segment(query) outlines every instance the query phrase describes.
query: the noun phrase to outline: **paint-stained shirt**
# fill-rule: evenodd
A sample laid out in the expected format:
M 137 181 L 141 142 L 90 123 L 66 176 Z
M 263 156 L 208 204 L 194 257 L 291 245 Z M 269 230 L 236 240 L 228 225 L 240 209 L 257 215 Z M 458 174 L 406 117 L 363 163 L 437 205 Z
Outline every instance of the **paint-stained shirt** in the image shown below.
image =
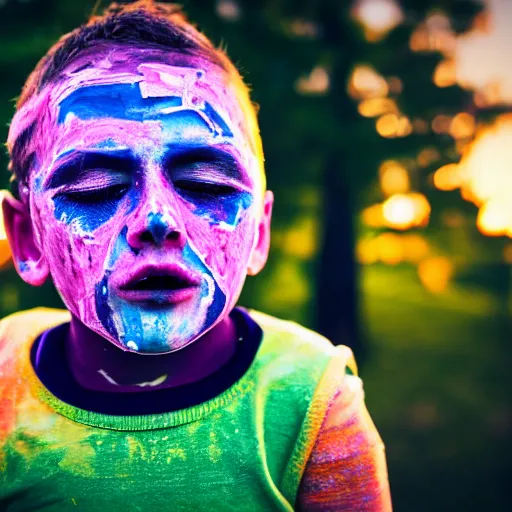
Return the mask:
M 380 439 L 366 412 L 356 377 L 346 376 L 346 366 L 353 364 L 350 350 L 345 347 L 333 347 L 328 340 L 298 325 L 254 312 L 249 314 L 263 329 L 263 338 L 252 364 L 240 379 L 217 396 L 197 405 L 164 413 L 132 416 L 102 414 L 76 407 L 59 399 L 43 386 L 34 371 L 30 357 L 31 347 L 43 331 L 70 320 L 68 312 L 38 309 L 14 315 L 0 322 L 0 508 L 12 512 L 24 510 L 73 511 L 107 510 L 111 511 L 184 510 L 290 511 L 296 508 L 306 510 L 389 510 L 384 497 L 387 486 Z M 372 508 L 346 508 L 358 504 L 373 503 Z

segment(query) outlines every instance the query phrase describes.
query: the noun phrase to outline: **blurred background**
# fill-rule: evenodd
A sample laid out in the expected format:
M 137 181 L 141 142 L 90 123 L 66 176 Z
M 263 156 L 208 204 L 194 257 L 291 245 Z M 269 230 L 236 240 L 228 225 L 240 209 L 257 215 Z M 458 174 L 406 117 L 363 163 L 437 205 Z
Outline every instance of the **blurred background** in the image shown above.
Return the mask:
M 269 186 L 276 194 L 271 258 L 263 274 L 248 281 L 240 303 L 317 329 L 335 342 L 350 345 L 358 356 L 365 385 L 368 406 L 387 447 L 392 494 L 396 511 L 510 511 L 512 392 L 511 380 L 512 244 L 512 60 L 512 0 L 190 0 L 183 3 L 188 14 L 215 43 L 223 46 L 253 89 L 253 100 L 259 104 Z M 0 139 L 5 141 L 14 103 L 24 81 L 40 57 L 61 34 L 75 27 L 107 2 L 85 0 L 0 0 Z M 36 289 L 23 284 L 13 268 L 0 217 L 0 318 L 15 311 L 41 305 L 58 306 L 62 303 L 50 284 Z M 7 156 L 1 153 L 0 189 L 8 187 Z

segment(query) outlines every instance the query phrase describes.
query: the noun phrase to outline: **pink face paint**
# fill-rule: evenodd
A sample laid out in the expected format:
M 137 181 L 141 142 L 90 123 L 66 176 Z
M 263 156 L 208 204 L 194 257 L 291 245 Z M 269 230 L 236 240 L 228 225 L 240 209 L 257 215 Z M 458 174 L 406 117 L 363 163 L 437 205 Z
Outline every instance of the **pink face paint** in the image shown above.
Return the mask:
M 185 347 L 223 319 L 234 306 L 243 284 L 254 243 L 262 198 L 261 162 L 235 90 L 230 85 L 225 72 L 203 60 L 191 63 L 191 68 L 162 63 L 161 53 L 153 62 L 150 52 L 141 50 L 136 60 L 123 58 L 124 49 L 111 49 L 91 67 L 82 68 L 78 61 L 68 71 L 66 79 L 47 92 L 47 101 L 37 98 L 47 115 L 45 135 L 38 140 L 37 165 L 30 178 L 30 200 L 35 227 L 56 286 L 69 310 L 86 326 L 123 349 L 144 353 L 165 353 Z

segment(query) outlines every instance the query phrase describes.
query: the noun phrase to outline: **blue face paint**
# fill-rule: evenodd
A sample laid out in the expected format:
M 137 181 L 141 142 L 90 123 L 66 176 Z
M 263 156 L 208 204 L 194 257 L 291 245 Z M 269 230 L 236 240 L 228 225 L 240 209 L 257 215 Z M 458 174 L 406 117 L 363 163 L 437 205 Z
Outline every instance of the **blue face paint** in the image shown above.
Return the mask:
M 88 204 L 81 204 L 62 195 L 53 198 L 55 207 L 54 212 L 55 217 L 60 221 L 70 224 L 76 222 L 79 228 L 90 233 L 95 230 L 110 219 L 116 212 L 120 204 L 120 200 L 106 200 L 94 205 Z
M 210 328 L 222 312 L 226 303 L 226 297 L 217 284 L 212 273 L 204 264 L 188 244 L 184 248 L 183 255 L 184 261 L 187 266 L 209 277 L 214 284 L 213 296 L 207 311 L 206 317 L 203 323 L 199 325 L 194 324 L 196 310 L 200 307 L 201 301 L 208 298 L 210 291 L 207 278 L 203 278 L 194 304 L 186 305 L 190 310 L 189 314 L 178 313 L 178 305 L 160 305 L 159 292 L 155 292 L 153 299 L 153 308 L 149 305 L 143 308 L 138 304 L 133 304 L 113 296 L 109 289 L 109 270 L 95 287 L 96 313 L 101 323 L 107 332 L 120 341 L 127 348 L 136 350 L 142 353 L 157 353 L 166 352 L 173 348 L 173 340 L 167 339 L 171 332 L 174 339 L 182 339 L 186 340 L 198 335 Z M 131 250 L 126 240 L 127 228 L 124 228 L 117 241 L 109 260 L 109 266 L 113 265 L 123 251 Z
M 253 204 L 252 183 L 243 164 L 246 149 L 237 145 L 232 132 L 222 117 L 214 108 L 217 100 L 197 102 L 197 107 L 185 108 L 179 96 L 141 98 L 138 83 L 82 86 L 60 102 L 58 117 L 63 142 L 77 146 L 65 155 L 43 187 L 46 193 L 53 189 L 54 216 L 62 222 L 80 227 L 82 231 L 74 231 L 71 236 L 85 238 L 88 232 L 98 230 L 91 238 L 96 242 L 80 248 L 78 266 L 88 258 L 91 275 L 99 276 L 76 292 L 85 299 L 89 319 L 96 313 L 101 327 L 96 324 L 93 329 L 114 340 L 122 347 L 144 353 L 161 353 L 180 348 L 200 336 L 217 322 L 237 291 L 240 282 L 229 283 L 229 271 L 245 264 L 236 260 L 240 253 L 245 260 L 247 247 L 239 250 L 243 231 L 232 231 L 246 216 L 242 214 Z M 145 260 L 152 265 L 173 261 L 179 262 L 200 278 L 181 295 L 173 291 L 144 289 L 143 299 L 118 288 L 127 271 L 143 265 Z M 186 245 L 162 246 L 169 231 L 169 214 L 183 227 Z M 138 238 L 137 249 L 127 242 L 132 236 Z M 97 229 L 112 218 L 111 229 Z M 105 262 L 105 247 L 112 248 Z M 216 250 L 225 251 L 225 256 L 217 257 Z M 230 240 L 236 241 L 231 250 Z M 252 224 L 248 227 L 252 238 Z M 221 225 L 220 229 L 209 228 Z
M 139 122 L 162 119 L 170 113 L 161 113 L 166 109 L 182 106 L 182 98 L 177 96 L 142 98 L 138 83 L 133 84 L 115 84 L 91 86 L 78 89 L 65 98 L 59 105 L 58 123 L 64 123 L 68 115 L 71 114 L 83 120 L 110 118 L 125 119 Z M 215 133 L 227 137 L 233 137 L 232 133 L 223 119 L 212 107 L 209 103 L 205 102 L 204 107 L 196 110 L 182 110 L 189 115 L 194 115 L 202 119 L 198 112 L 202 113 L 216 125 Z M 178 115 L 179 111 L 172 114 Z
M 130 84 L 96 85 L 77 89 L 63 100 L 59 105 L 58 123 L 64 123 L 69 113 L 83 120 L 100 119 L 107 118 L 128 119 L 141 122 L 159 117 L 161 109 L 183 105 L 180 97 L 150 98 L 141 98 L 139 87 L 136 83 Z
M 226 296 L 219 287 L 215 280 L 213 275 L 209 269 L 204 264 L 198 256 L 187 243 L 184 249 L 184 255 L 185 261 L 189 263 L 191 267 L 201 269 L 201 271 L 207 274 L 212 278 L 215 285 L 213 300 L 208 310 L 206 318 L 201 330 L 204 331 L 212 325 L 222 312 L 226 303 Z M 206 297 L 207 291 L 203 291 L 202 298 Z
M 208 219 L 211 225 L 218 225 L 222 223 L 235 227 L 241 219 L 241 215 L 242 211 L 250 207 L 253 201 L 253 197 L 250 193 L 237 191 L 227 195 L 207 196 L 200 197 L 196 194 L 182 193 L 184 197 L 195 205 L 194 213 Z
M 163 215 L 160 213 L 153 213 L 153 212 L 148 215 L 148 229 L 157 245 L 161 245 L 165 239 L 169 231 L 169 227 L 163 220 Z
M 214 110 L 210 104 L 206 102 L 203 110 L 206 115 L 219 127 L 220 131 L 220 135 L 227 137 L 233 137 L 233 134 L 219 114 Z
M 24 261 L 18 261 L 18 267 L 21 273 L 23 273 L 29 270 L 30 268 L 26 262 Z

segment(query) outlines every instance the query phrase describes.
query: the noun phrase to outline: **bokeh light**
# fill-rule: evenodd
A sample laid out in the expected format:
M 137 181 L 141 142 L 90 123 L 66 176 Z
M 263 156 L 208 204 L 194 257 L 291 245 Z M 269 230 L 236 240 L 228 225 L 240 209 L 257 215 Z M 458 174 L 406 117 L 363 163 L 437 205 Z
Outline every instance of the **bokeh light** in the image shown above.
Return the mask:
M 449 258 L 439 256 L 435 257 L 429 258 L 419 263 L 418 268 L 418 275 L 424 287 L 432 293 L 440 293 L 446 290 L 453 275 L 454 271 L 454 267 Z
M 425 196 L 419 193 L 410 193 L 408 194 L 396 194 L 387 199 L 383 204 L 383 215 L 388 227 L 401 230 L 405 230 L 414 227 L 425 226 L 428 222 L 431 210 L 430 204 Z
M 352 10 L 352 17 L 362 25 L 366 39 L 371 42 L 379 41 L 386 36 L 386 34 L 402 22 L 404 17 L 401 9 L 398 3 L 393 0 L 357 0 Z
M 368 65 L 361 64 L 355 67 L 349 79 L 348 90 L 349 93 L 353 98 L 358 99 L 381 98 L 387 96 L 389 90 L 389 86 L 386 80 L 372 67 Z
M 410 181 L 407 169 L 400 162 L 393 160 L 387 160 L 382 163 L 379 168 L 380 185 L 383 193 L 386 197 L 396 194 L 408 192 L 410 188 Z
M 369 98 L 364 100 L 359 103 L 358 108 L 358 112 L 364 117 L 375 117 L 380 116 L 384 114 L 390 113 L 394 113 L 398 112 L 397 106 L 394 100 L 387 98 L 377 97 L 379 98 Z
M 330 79 L 326 68 L 322 66 L 316 66 L 309 75 L 300 77 L 296 82 L 295 86 L 297 93 L 305 95 L 322 95 L 329 91 Z
M 1 206 L 2 202 L 2 195 L 0 192 L 0 268 L 4 266 L 11 258 L 11 253 L 7 239 L 7 237 L 3 220 L 3 215 Z
M 376 122 L 376 129 L 379 134 L 380 135 L 385 138 L 391 138 L 404 137 L 408 135 L 412 132 L 412 125 L 408 117 L 391 113 L 381 116 Z

